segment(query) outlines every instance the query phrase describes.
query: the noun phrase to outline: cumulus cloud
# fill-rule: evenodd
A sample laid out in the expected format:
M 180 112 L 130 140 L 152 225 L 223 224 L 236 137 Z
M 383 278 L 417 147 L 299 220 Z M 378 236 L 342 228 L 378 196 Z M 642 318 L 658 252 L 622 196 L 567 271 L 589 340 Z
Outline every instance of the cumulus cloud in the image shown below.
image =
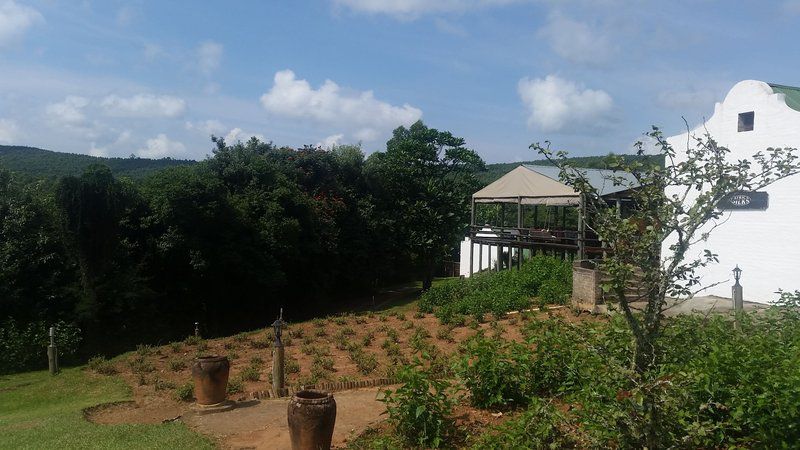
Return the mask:
M 520 80 L 518 84 L 518 94 L 529 111 L 528 125 L 546 132 L 563 130 L 567 125 L 593 126 L 600 122 L 605 122 L 603 116 L 612 110 L 613 104 L 611 96 L 602 90 L 586 89 L 574 82 L 562 79 L 554 75 L 549 75 L 545 78 L 530 79 L 526 77 Z
M 319 142 L 314 146 L 328 149 L 334 146 L 339 145 L 345 135 L 341 134 L 336 134 L 334 135 L 330 135 L 325 138 L 320 142 Z
M 547 41 L 554 52 L 561 57 L 573 63 L 593 65 L 601 65 L 609 62 L 613 57 L 614 49 L 608 37 L 603 31 L 595 29 L 585 23 L 573 20 L 557 12 L 550 15 L 547 24 L 539 31 L 538 35 Z
M 56 122 L 68 125 L 77 125 L 85 122 L 86 118 L 84 108 L 89 105 L 89 100 L 83 97 L 69 95 L 61 102 L 49 104 L 46 108 L 46 112 L 49 117 Z
M 143 118 L 164 117 L 176 117 L 182 115 L 185 110 L 185 103 L 183 99 L 177 97 L 165 95 L 158 96 L 149 94 L 140 94 L 126 98 L 115 95 L 110 95 L 104 98 L 100 104 L 108 115 L 119 117 L 139 117 Z
M 138 150 L 137 155 L 144 158 L 161 158 L 169 156 L 174 157 L 179 156 L 185 153 L 185 147 L 181 142 L 170 140 L 164 133 L 160 133 L 154 138 L 146 140 L 146 147 Z
M 245 132 L 240 128 L 237 127 L 230 130 L 224 138 L 227 144 L 233 144 L 239 142 L 239 141 L 244 142 L 248 141 L 251 137 L 255 137 L 261 141 L 265 141 L 263 134 Z
M 200 132 L 206 136 L 216 135 L 220 135 L 227 129 L 225 125 L 218 120 L 212 119 L 208 120 L 195 122 L 187 121 L 185 124 L 186 129 L 192 131 L 196 131 Z
M 0 144 L 11 144 L 15 143 L 18 136 L 18 127 L 15 121 L 10 119 L 0 119 Z
M 209 75 L 219 67 L 223 56 L 223 45 L 212 41 L 207 41 L 202 43 L 197 50 L 198 66 L 201 72 L 206 75 Z
M 271 113 L 279 116 L 314 120 L 320 123 L 351 128 L 358 139 L 366 141 L 372 140 L 400 125 L 409 125 L 422 118 L 422 110 L 409 105 L 397 106 L 376 99 L 372 91 L 354 92 L 346 91 L 331 80 L 327 80 L 316 90 L 305 80 L 297 79 L 293 71 L 285 70 L 275 73 L 273 87 L 260 98 L 264 108 Z
M 348 8 L 353 11 L 371 14 L 384 14 L 406 19 L 414 18 L 424 14 L 435 13 L 463 12 L 476 9 L 518 3 L 527 0 L 438 0 L 434 1 L 428 0 L 333 0 L 336 5 Z
M 44 21 L 42 15 L 36 10 L 30 7 L 18 4 L 12 0 L 0 0 L 0 46 L 6 45 L 22 36 L 29 28 L 36 24 Z

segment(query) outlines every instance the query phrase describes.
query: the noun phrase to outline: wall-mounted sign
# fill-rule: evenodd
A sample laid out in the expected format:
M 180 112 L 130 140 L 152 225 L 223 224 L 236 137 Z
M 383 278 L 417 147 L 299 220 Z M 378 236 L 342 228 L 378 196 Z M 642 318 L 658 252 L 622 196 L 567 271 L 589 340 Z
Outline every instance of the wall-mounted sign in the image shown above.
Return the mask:
M 769 196 L 767 192 L 749 191 L 736 191 L 724 197 L 717 206 L 721 210 L 767 210 L 769 203 Z

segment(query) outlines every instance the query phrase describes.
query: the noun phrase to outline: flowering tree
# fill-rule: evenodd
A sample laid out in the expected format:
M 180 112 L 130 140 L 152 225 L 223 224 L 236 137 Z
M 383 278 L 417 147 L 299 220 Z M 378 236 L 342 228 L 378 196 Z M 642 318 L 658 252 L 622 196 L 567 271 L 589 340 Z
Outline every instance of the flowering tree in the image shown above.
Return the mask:
M 697 269 L 717 262 L 717 255 L 706 247 L 697 258 L 687 257 L 687 250 L 702 247 L 715 228 L 724 224 L 724 212 L 716 207 L 724 197 L 740 190 L 752 191 L 762 189 L 774 182 L 797 173 L 800 169 L 795 149 L 770 148 L 744 160 L 731 160 L 728 149 L 720 145 L 708 134 L 694 141 L 679 158 L 657 127 L 645 135 L 653 139 L 657 153 L 664 157 L 664 166 L 644 160 L 627 161 L 619 156 L 610 156 L 609 167 L 615 171 L 606 181 L 630 189 L 633 206 L 623 214 L 603 200 L 582 171 L 569 165 L 565 152 L 551 152 L 549 142 L 544 146 L 532 143 L 531 148 L 544 156 L 561 169 L 561 178 L 583 196 L 589 220 L 587 224 L 607 246 L 609 256 L 600 262 L 600 269 L 608 274 L 608 281 L 601 287 L 612 296 L 624 316 L 633 336 L 633 368 L 638 378 L 637 383 L 645 383 L 659 365 L 658 339 L 663 327 L 664 312 L 674 304 L 670 299 L 686 300 L 709 286 L 701 287 Z M 651 390 L 643 389 L 644 436 L 649 448 L 654 448 L 658 421 L 657 402 Z M 626 289 L 635 278 L 637 286 L 637 298 L 626 297 Z M 636 145 L 638 155 L 645 155 L 641 142 Z M 633 302 L 641 302 L 645 306 L 635 310 Z M 621 177 L 620 172 L 629 172 L 633 177 Z

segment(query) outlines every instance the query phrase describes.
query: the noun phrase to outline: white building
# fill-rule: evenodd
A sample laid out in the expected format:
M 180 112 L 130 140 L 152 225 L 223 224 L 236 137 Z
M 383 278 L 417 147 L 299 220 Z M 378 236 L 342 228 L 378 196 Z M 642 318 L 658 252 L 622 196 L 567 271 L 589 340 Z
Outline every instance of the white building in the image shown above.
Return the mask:
M 800 174 L 772 184 L 763 190 L 769 194 L 769 205 L 765 211 L 734 211 L 726 213 L 727 222 L 712 232 L 707 243 L 696 245 L 686 256 L 693 257 L 706 248 L 719 255 L 719 263 L 698 270 L 704 286 L 712 286 L 702 293 L 727 297 L 731 297 L 732 269 L 737 265 L 743 270 L 741 282 L 744 288 L 744 298 L 749 301 L 768 302 L 777 299 L 776 290 L 800 290 L 800 261 L 797 257 L 800 250 Z M 768 148 L 800 148 L 800 88 L 769 84 L 760 81 L 746 80 L 736 84 L 721 103 L 717 103 L 712 117 L 688 133 L 702 138 L 707 131 L 719 144 L 731 150 L 730 159 L 751 159 L 752 155 Z M 680 157 L 681 150 L 687 147 L 687 133 L 667 138 Z

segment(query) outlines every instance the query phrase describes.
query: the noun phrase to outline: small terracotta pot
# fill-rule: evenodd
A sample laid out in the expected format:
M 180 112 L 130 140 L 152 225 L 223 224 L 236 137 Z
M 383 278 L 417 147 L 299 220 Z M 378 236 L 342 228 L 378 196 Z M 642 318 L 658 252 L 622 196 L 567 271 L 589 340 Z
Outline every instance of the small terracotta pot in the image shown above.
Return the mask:
M 312 390 L 303 390 L 295 394 L 288 403 L 288 422 L 293 450 L 330 450 L 336 415 L 336 403 L 332 394 L 324 391 Z
M 192 368 L 192 372 L 196 402 L 201 405 L 211 405 L 220 403 L 226 400 L 230 365 L 226 356 L 201 356 L 196 359 Z

